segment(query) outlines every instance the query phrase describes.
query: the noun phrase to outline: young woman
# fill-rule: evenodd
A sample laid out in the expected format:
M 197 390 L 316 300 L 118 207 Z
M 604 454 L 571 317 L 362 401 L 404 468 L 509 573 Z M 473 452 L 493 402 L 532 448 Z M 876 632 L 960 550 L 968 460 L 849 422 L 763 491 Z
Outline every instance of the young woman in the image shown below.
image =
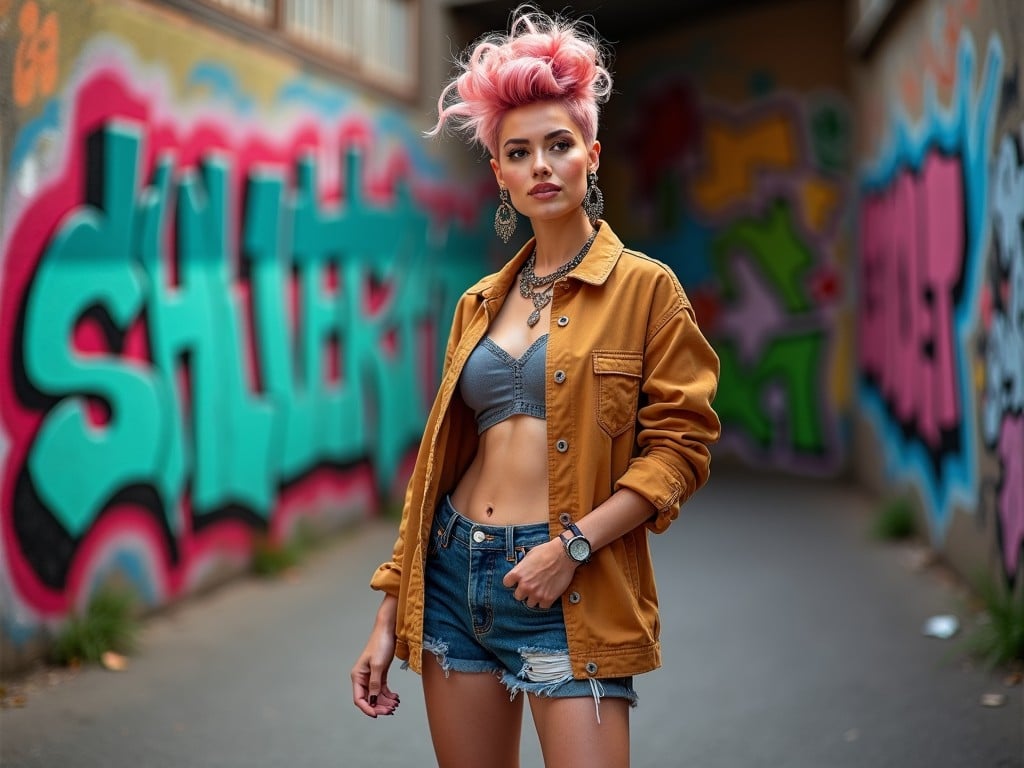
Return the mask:
M 500 270 L 468 289 L 459 302 L 448 342 L 440 388 L 429 416 L 408 490 L 393 556 L 375 572 L 370 586 L 385 593 L 368 644 L 351 671 L 354 705 L 371 717 L 394 713 L 400 700 L 388 685 L 388 671 L 395 655 L 421 674 L 433 743 L 439 766 L 517 767 L 524 691 L 548 767 L 629 765 L 629 709 L 637 700 L 631 677 L 660 666 L 658 607 L 647 534 L 664 532 L 686 500 L 709 478 L 709 446 L 721 429 L 711 405 L 718 380 L 718 358 L 700 332 L 683 289 L 667 266 L 624 247 L 601 215 L 602 196 L 595 182 L 602 148 L 596 138 L 598 108 L 612 89 L 599 44 L 583 27 L 526 7 L 516 12 L 508 35 L 486 36 L 463 61 L 463 72 L 442 93 L 435 133 L 448 125 L 465 131 L 488 150 L 500 195 L 495 229 L 507 242 L 519 214 L 529 219 L 535 237 Z

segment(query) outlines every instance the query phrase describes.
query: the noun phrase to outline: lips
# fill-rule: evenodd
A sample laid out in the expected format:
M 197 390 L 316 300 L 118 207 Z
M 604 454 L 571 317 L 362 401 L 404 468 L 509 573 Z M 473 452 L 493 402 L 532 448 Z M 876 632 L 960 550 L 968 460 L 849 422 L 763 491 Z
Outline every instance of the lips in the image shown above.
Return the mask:
M 560 187 L 556 185 L 548 183 L 542 183 L 536 185 L 530 189 L 529 194 L 532 195 L 542 195 L 554 193 L 560 191 Z

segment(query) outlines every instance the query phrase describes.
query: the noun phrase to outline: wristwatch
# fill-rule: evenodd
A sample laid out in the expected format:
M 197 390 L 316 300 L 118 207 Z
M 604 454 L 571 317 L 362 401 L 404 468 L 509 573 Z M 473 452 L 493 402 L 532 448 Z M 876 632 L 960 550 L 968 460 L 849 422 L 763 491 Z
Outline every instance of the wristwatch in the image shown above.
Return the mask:
M 589 541 L 582 533 L 575 524 L 569 522 L 566 526 L 567 530 L 560 534 L 559 537 L 562 542 L 565 552 L 570 559 L 579 564 L 587 563 L 590 558 L 591 552 L 591 545 Z M 566 538 L 566 534 L 570 534 L 569 538 Z

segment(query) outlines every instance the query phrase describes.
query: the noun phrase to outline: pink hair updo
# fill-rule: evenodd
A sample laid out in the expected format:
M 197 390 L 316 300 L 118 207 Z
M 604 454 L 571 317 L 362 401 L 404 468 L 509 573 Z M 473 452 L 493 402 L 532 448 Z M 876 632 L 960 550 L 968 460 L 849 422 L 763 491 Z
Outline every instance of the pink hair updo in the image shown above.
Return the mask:
M 509 34 L 494 33 L 484 36 L 471 47 L 471 52 L 457 63 L 462 71 L 444 88 L 438 103 L 438 122 L 427 135 L 436 135 L 446 124 L 484 147 L 495 157 L 501 121 L 509 110 L 541 101 L 556 101 L 562 103 L 588 143 L 596 138 L 600 103 L 607 101 L 612 85 L 611 75 L 605 66 L 600 43 L 581 23 L 551 17 L 529 6 L 522 6 L 514 12 Z

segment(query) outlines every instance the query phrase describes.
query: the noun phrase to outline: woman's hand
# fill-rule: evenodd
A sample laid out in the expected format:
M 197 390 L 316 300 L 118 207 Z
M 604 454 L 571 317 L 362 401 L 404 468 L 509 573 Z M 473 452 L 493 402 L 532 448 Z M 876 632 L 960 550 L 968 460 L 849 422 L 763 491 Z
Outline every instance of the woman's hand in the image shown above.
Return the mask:
M 366 646 L 351 670 L 351 677 L 353 688 L 353 701 L 356 707 L 369 716 L 375 718 L 380 715 L 393 715 L 400 703 L 399 696 L 388 687 L 387 680 L 388 672 L 395 653 L 395 612 L 397 608 L 397 599 L 390 595 L 385 597 L 377 615 L 377 619 Z
M 577 564 L 566 556 L 562 542 L 554 539 L 529 550 L 524 557 L 503 579 L 503 584 L 514 591 L 515 599 L 523 601 L 530 607 L 549 608 L 560 598 L 570 584 Z

